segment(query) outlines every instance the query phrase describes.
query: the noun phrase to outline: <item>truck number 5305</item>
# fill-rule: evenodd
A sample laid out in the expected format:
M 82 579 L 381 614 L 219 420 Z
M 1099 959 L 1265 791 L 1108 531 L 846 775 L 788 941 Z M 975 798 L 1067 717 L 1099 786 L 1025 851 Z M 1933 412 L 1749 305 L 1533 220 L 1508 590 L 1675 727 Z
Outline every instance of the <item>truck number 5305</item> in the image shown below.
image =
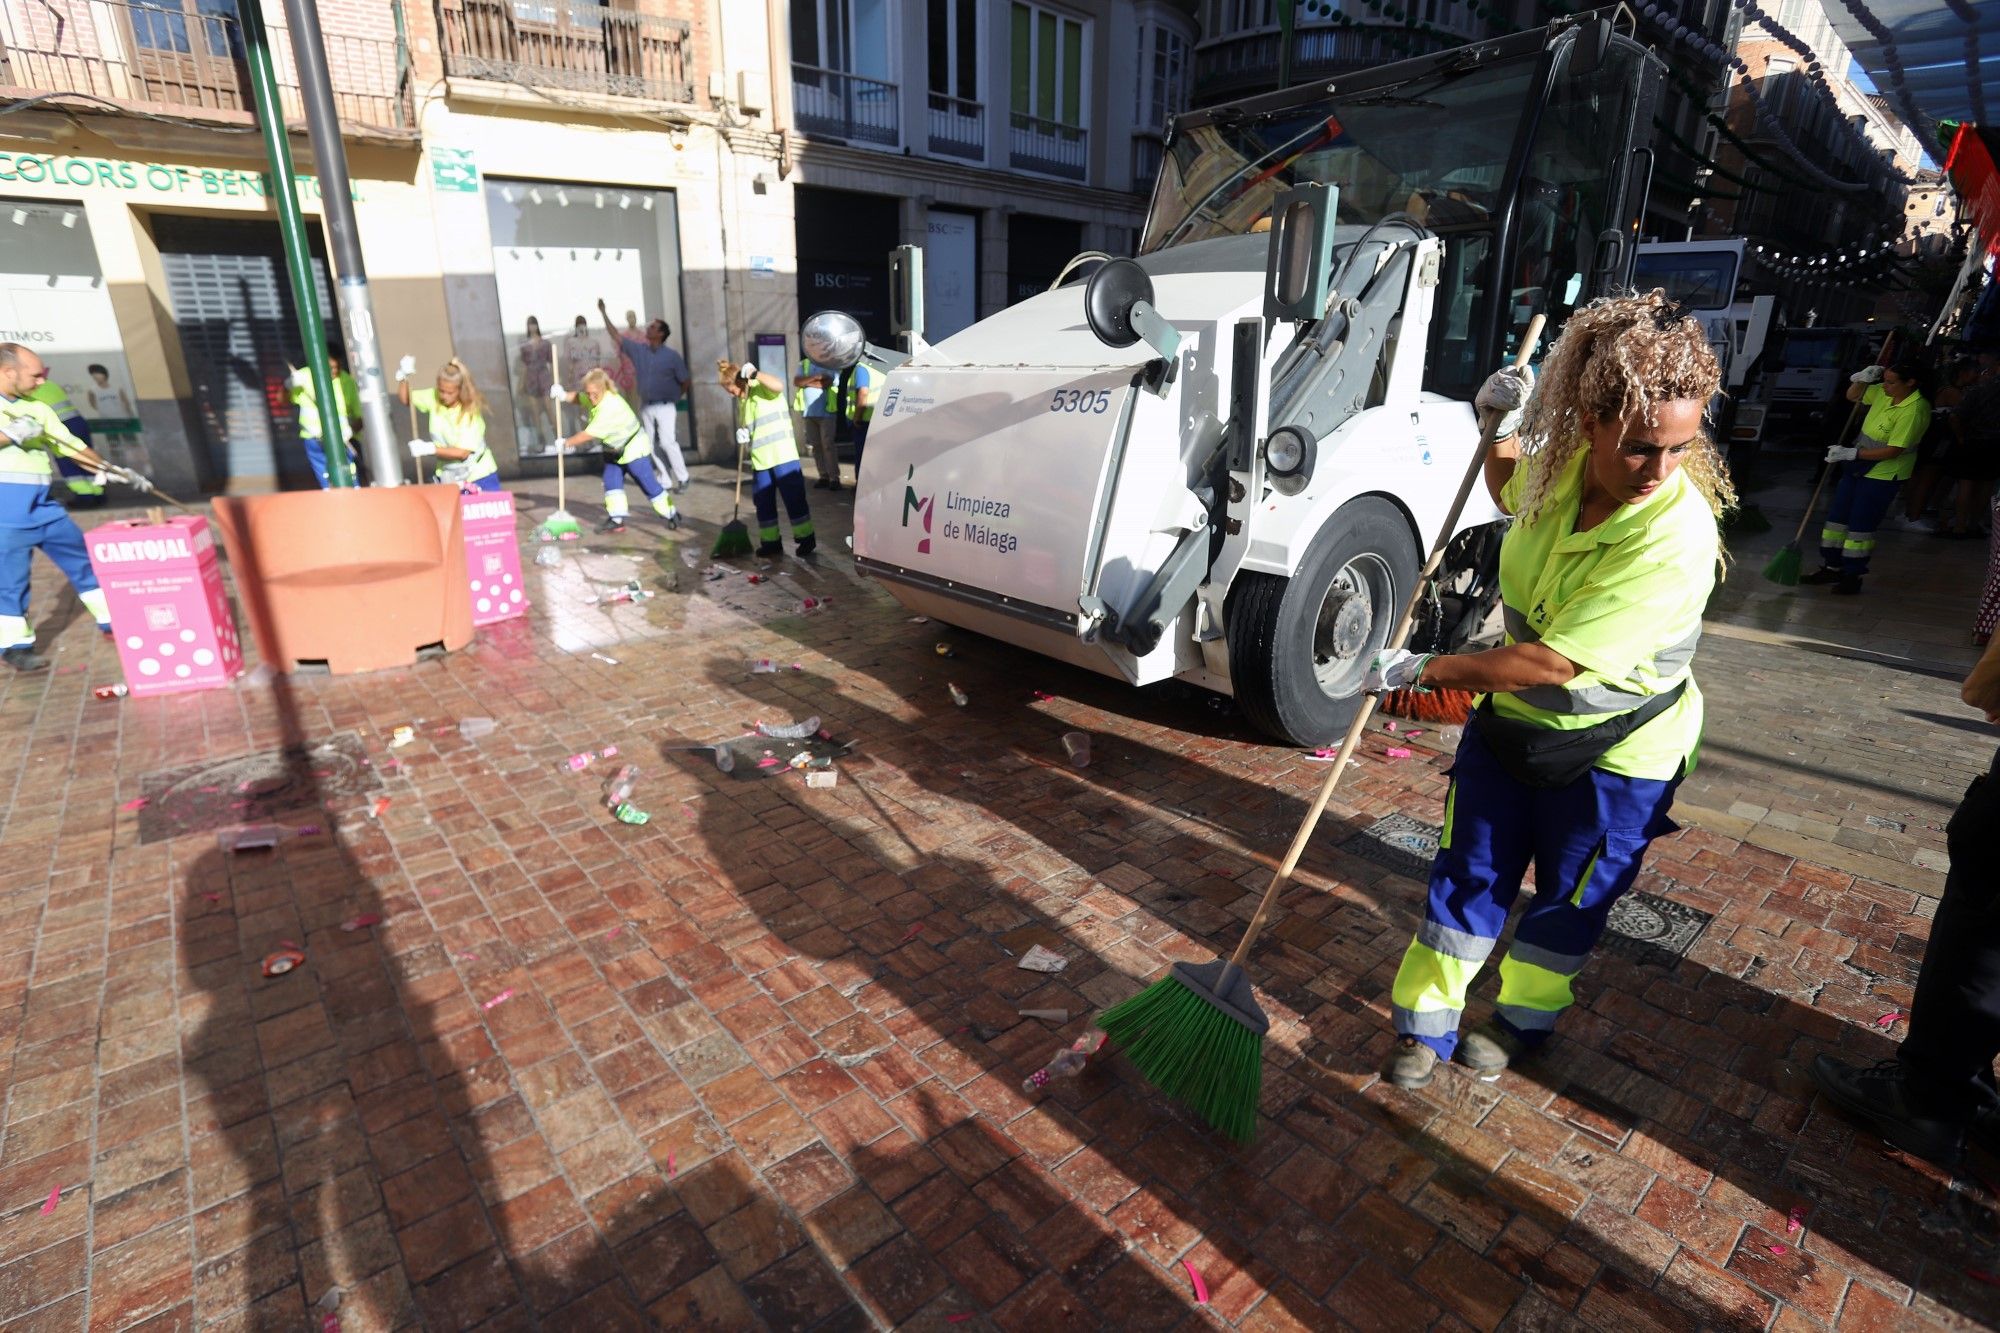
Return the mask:
M 1110 395 L 1108 390 L 1090 391 L 1056 390 L 1048 411 L 1055 413 L 1077 413 L 1102 414 L 1108 412 Z

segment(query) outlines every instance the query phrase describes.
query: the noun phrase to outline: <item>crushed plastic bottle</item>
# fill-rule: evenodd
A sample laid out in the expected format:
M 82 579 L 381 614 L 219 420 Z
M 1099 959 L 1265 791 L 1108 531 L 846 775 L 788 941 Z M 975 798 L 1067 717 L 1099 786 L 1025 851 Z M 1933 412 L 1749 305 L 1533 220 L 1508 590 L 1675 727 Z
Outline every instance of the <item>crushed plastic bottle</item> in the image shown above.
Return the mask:
M 751 670 L 753 674 L 773 674 L 779 670 L 779 666 L 773 659 L 756 659 L 751 662 Z
M 790 724 L 770 724 L 759 721 L 756 725 L 757 733 L 767 738 L 780 739 L 803 740 L 816 736 L 821 728 L 821 718 L 815 715 L 803 721 Z
M 612 812 L 619 821 L 629 825 L 644 825 L 650 821 L 650 816 L 647 812 L 641 811 L 628 802 L 618 804 Z
M 969 697 L 963 690 L 954 683 L 948 683 L 948 689 L 954 704 L 960 707 L 966 707 L 969 703 Z
M 94 697 L 100 700 L 107 700 L 126 696 L 128 692 L 128 687 L 120 683 L 111 685 L 98 687 L 93 690 Z
M 636 765 L 627 764 L 620 767 L 614 775 L 606 781 L 605 802 L 608 807 L 615 809 L 630 802 L 634 794 L 641 771 Z
M 541 567 L 558 567 L 561 563 L 561 557 L 559 549 L 554 544 L 544 544 L 538 549 L 534 559 L 534 564 Z
M 497 728 L 497 722 L 491 717 L 470 717 L 459 720 L 458 729 L 461 739 L 474 740 L 494 733 Z
M 1102 1029 L 1093 1029 L 1058 1052 L 1047 1065 L 1028 1076 L 1022 1084 L 1023 1093 L 1032 1096 L 1043 1091 L 1051 1080 L 1076 1076 L 1086 1068 L 1090 1060 L 1100 1052 L 1108 1036 Z

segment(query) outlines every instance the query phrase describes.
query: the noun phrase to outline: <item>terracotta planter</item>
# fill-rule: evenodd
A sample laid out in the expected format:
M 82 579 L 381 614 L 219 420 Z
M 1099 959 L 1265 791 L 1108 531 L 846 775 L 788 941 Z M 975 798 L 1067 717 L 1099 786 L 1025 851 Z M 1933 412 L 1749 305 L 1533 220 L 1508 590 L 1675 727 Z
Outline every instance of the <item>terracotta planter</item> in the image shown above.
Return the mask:
M 426 648 L 460 649 L 473 638 L 459 492 L 454 485 L 425 485 L 293 492 L 214 499 L 215 515 L 260 655 L 275 671 L 294 672 L 303 664 L 327 666 L 336 675 L 410 665 Z

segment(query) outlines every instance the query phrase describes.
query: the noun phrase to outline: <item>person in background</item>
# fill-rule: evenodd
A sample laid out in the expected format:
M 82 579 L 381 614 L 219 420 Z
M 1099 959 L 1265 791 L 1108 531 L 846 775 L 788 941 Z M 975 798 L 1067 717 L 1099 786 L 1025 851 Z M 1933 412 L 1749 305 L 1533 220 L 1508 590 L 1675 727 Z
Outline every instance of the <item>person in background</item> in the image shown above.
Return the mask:
M 434 456 L 446 464 L 438 470 L 437 480 L 491 492 L 501 490 L 496 461 L 486 441 L 486 405 L 468 369 L 454 356 L 436 375 L 434 387 L 411 391 L 409 381 L 415 370 L 414 356 L 403 356 L 395 376 L 400 401 L 428 414 L 430 438 L 410 440 L 409 449 L 413 459 Z M 552 385 L 543 386 L 542 401 L 548 403 Z
M 1863 1069 L 1821 1053 L 1810 1071 L 1820 1093 L 1838 1109 L 1867 1125 L 1893 1146 L 1951 1170 L 1959 1165 L 1969 1140 L 2000 1154 L 2000 1094 L 1994 1083 L 1994 1061 L 2000 1054 L 2000 840 L 1992 832 L 2000 822 L 2000 754 L 1992 769 L 1973 780 L 1946 827 L 1950 865 L 1943 894 L 1937 903 L 1908 1015 L 1906 1033 L 1893 1058 Z M 1961 698 L 1992 724 L 2000 725 L 2000 643 L 1991 643 L 1962 686 Z
M 542 334 L 537 317 L 529 316 L 526 321 L 526 336 L 518 351 L 522 400 L 521 409 L 533 438 L 538 441 L 554 436 L 561 429 L 551 392 L 554 385 L 554 346 Z
M 136 415 L 129 396 L 123 388 L 111 384 L 109 370 L 105 365 L 93 363 L 86 368 L 92 382 L 86 393 L 87 401 L 93 414 L 99 418 L 110 417 L 130 419 Z
M 49 407 L 69 432 L 88 449 L 93 441 L 89 423 L 76 409 L 68 393 L 54 379 L 45 379 L 25 396 Z M 88 471 L 58 451 L 54 459 L 73 508 L 98 508 L 106 502 L 104 485 L 95 473 Z
M 576 318 L 571 336 L 567 339 L 563 348 L 563 368 L 561 383 L 572 386 L 580 386 L 590 370 L 604 368 L 607 363 L 608 353 L 591 332 L 586 317 L 580 314 Z M 574 393 L 559 401 L 574 402 L 582 409 L 582 403 Z M 556 430 L 561 433 L 569 423 L 559 420 Z
M 780 380 L 750 364 L 719 360 L 718 371 L 725 389 L 736 402 L 736 441 L 744 448 L 754 473 L 753 498 L 759 525 L 760 544 L 756 554 L 768 557 L 783 554 L 778 514 L 778 499 L 782 496 L 798 556 L 811 556 L 817 545 L 790 413 Z
M 1966 393 L 1978 380 L 1979 366 L 1972 358 L 1959 358 L 1946 369 L 1934 398 L 1931 422 L 1919 446 L 1915 469 L 1903 493 L 1902 520 L 1896 526 L 1936 532 L 1938 528 L 1925 517 L 1941 486 L 1948 490 L 1947 482 L 1951 474 L 1952 457 L 1962 445 L 1955 413 Z
M 317 401 L 310 366 L 293 369 L 288 382 L 289 396 L 295 407 L 297 427 L 308 461 L 321 489 L 329 488 L 331 484 L 326 458 L 321 410 Z M 350 465 L 354 462 L 354 451 L 351 445 L 352 432 L 345 413 L 335 412 L 333 417 L 338 429 L 342 447 L 346 449 Z
M 793 381 L 792 408 L 800 419 L 803 432 L 818 474 L 814 487 L 838 492 L 841 488 L 839 463 L 835 442 L 836 419 L 831 411 L 830 396 L 838 374 L 802 356 Z
M 597 366 L 585 374 L 579 391 L 562 395 L 565 402 L 589 402 L 589 417 L 582 430 L 555 442 L 558 450 L 578 449 L 595 440 L 608 454 L 603 474 L 606 517 L 595 529 L 601 533 L 623 532 L 630 507 L 622 484 L 628 474 L 637 482 L 656 512 L 672 530 L 679 527 L 679 519 L 671 493 L 660 483 L 653 465 L 650 442 L 627 402 L 618 394 L 608 372 Z
M 678 352 L 666 343 L 672 332 L 666 321 L 658 318 L 648 323 L 643 340 L 622 336 L 616 328 L 602 298 L 597 306 L 615 343 L 633 365 L 640 420 L 649 438 L 649 447 L 661 451 L 671 473 L 670 485 L 684 490 L 690 479 L 677 439 L 678 405 L 689 384 L 688 366 Z
M 1855 444 L 1829 446 L 1824 459 L 1829 465 L 1846 464 L 1846 469 L 1828 509 L 1821 532 L 1821 568 L 1799 580 L 1804 584 L 1831 584 L 1836 595 L 1858 595 L 1868 571 L 1881 519 L 1888 513 L 1898 486 L 1915 470 L 1916 447 L 1928 429 L 1932 412 L 1930 401 L 1920 392 L 1921 365 L 1901 356 L 1893 366 L 1870 365 L 1852 376 L 1846 401 L 1867 404 L 1868 410 Z
M 103 633 L 111 633 L 108 601 L 96 578 L 81 529 L 49 492 L 54 473 L 50 457 L 66 454 L 93 468 L 103 461 L 68 430 L 52 408 L 28 396 L 47 376 L 46 366 L 35 352 L 17 343 L 0 343 L 0 661 L 20 672 L 45 670 L 48 662 L 34 652 L 35 634 L 28 617 L 33 552 L 38 548 L 62 570 Z
M 1945 475 L 1951 487 L 1940 507 L 1935 535 L 1971 540 L 1981 537 L 1993 496 L 1994 481 L 2000 477 L 2000 355 L 1989 349 L 1979 354 L 1984 373 L 1966 390 L 1950 423 L 1957 439 L 1945 462 Z
M 347 422 L 350 438 L 359 437 L 362 432 L 363 418 L 356 379 L 346 367 L 343 352 L 337 347 L 330 344 L 328 348 L 328 361 L 340 396 L 342 413 Z
M 1989 562 L 1986 581 L 1975 619 L 1973 641 L 1974 647 L 1987 647 L 1991 642 L 1996 628 L 2000 628 L 2000 497 L 1997 496 L 1989 516 Z
M 846 392 L 846 410 L 851 426 L 856 462 L 856 485 L 859 485 L 861 462 L 869 428 L 875 408 L 882 375 L 864 363 L 858 363 L 848 372 Z
M 629 403 L 636 397 L 636 373 L 630 357 L 623 350 L 624 339 L 643 340 L 643 334 L 638 325 L 637 312 L 629 308 L 624 314 L 625 322 L 624 329 L 619 339 L 619 352 L 616 365 L 612 370 L 616 387 Z

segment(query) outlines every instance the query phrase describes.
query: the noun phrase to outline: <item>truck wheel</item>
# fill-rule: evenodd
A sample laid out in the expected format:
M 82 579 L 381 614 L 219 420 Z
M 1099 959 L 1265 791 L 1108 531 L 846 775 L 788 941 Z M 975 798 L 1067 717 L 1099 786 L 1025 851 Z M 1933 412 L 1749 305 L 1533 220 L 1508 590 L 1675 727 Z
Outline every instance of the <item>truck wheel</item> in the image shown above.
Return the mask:
M 1228 613 L 1229 666 L 1236 700 L 1256 726 L 1282 741 L 1299 746 L 1322 746 L 1341 738 L 1361 699 L 1360 688 L 1369 663 L 1393 631 L 1418 570 L 1418 552 L 1407 521 L 1398 509 L 1383 500 L 1363 499 L 1345 506 L 1327 521 L 1291 578 L 1258 573 L 1243 574 L 1231 595 Z

